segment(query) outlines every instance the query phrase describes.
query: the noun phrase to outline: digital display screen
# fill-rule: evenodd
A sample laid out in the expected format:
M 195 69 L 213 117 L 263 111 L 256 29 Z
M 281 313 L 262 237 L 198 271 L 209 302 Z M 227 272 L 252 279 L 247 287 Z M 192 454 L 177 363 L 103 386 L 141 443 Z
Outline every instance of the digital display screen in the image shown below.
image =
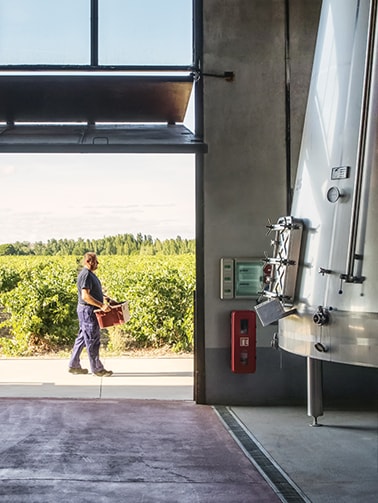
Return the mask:
M 259 296 L 263 288 L 263 265 L 261 260 L 235 259 L 235 298 L 254 298 Z

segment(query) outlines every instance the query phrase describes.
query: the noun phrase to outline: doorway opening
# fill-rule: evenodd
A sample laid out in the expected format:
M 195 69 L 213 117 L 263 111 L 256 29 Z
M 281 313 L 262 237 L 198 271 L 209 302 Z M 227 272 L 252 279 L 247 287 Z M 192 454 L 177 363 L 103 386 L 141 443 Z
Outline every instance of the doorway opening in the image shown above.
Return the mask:
M 28 288 L 24 280 L 22 289 L 13 289 L 13 296 L 24 295 L 22 302 L 35 302 L 34 287 L 41 290 L 39 299 L 45 303 L 45 314 L 62 313 L 63 306 L 49 308 L 57 291 L 67 288 L 64 268 L 77 267 L 85 251 L 97 251 L 100 261 L 98 276 L 107 288 L 110 296 L 129 301 L 131 316 L 139 317 L 132 333 L 128 330 L 103 330 L 104 347 L 100 352 L 100 358 L 115 363 L 114 379 L 108 388 L 102 382 L 101 391 L 104 397 L 123 396 L 127 397 L 193 399 L 193 293 L 179 289 L 195 288 L 195 156 L 188 154 L 94 154 L 1 154 L 0 171 L 4 196 L 0 204 L 0 247 L 4 255 L 0 258 L 0 269 L 13 270 L 30 267 L 40 272 L 38 286 L 34 275 Z M 11 356 L 14 366 L 4 373 L 6 383 L 12 382 L 18 397 L 22 392 L 20 383 L 27 383 L 27 394 L 44 392 L 55 397 L 78 392 L 77 384 L 84 390 L 83 381 L 68 375 L 66 354 L 46 353 L 40 356 L 39 371 L 29 371 L 36 358 L 24 359 L 24 364 Z M 190 312 L 177 321 L 185 327 L 174 326 L 175 313 L 159 313 L 158 301 L 168 310 L 182 309 L 182 302 L 187 302 Z M 47 356 L 53 359 L 57 375 L 43 376 L 43 369 L 48 365 Z M 56 274 L 49 268 L 43 269 L 40 262 L 57 260 Z M 25 316 L 32 312 L 43 319 L 42 311 L 25 308 Z M 92 381 L 88 385 L 89 393 L 97 393 Z M 72 332 L 63 336 L 63 342 L 77 334 Z M 180 351 L 180 336 L 186 334 Z M 151 331 L 155 322 L 157 330 L 156 336 Z M 58 290 L 51 285 L 59 281 Z M 63 383 L 68 376 L 71 384 Z M 6 246 L 13 246 L 13 250 L 5 250 Z M 71 262 L 67 261 L 67 254 L 71 254 Z M 84 351 L 83 358 L 85 367 L 86 355 Z M 12 393 L 12 386 L 5 393 Z M 43 337 L 40 348 L 43 353 Z M 17 358 L 17 346 L 13 354 Z M 168 333 L 170 323 L 172 334 Z M 176 270 L 179 278 L 174 278 Z
M 77 239 L 76 252 L 83 246 L 84 236 L 94 239 L 107 233 L 106 225 L 112 234 L 141 234 L 144 254 L 151 253 L 151 240 L 167 237 L 185 239 L 200 235 L 194 216 L 194 205 L 198 210 L 198 154 L 204 153 L 200 112 L 202 85 L 199 72 L 202 47 L 201 32 L 201 0 L 92 0 L 56 2 L 51 6 L 40 0 L 18 0 L 16 5 L 0 0 L 0 86 L 6 108 L 0 107 L 0 151 L 3 161 L 8 154 L 20 159 L 25 155 L 25 180 L 34 175 L 35 189 L 30 179 L 29 189 L 13 188 L 13 197 L 20 204 L 12 214 L 8 212 L 3 235 L 3 245 L 14 230 L 21 230 L 24 223 L 28 224 L 28 237 L 16 237 L 21 243 L 25 240 L 33 242 L 59 238 L 61 225 L 68 222 L 71 239 Z M 137 169 L 139 180 L 137 185 L 121 178 L 129 171 L 128 161 L 139 163 L 143 157 L 145 163 Z M 138 227 L 148 212 L 153 213 L 157 227 L 151 230 Z M 155 164 L 163 160 L 164 154 L 168 154 L 163 167 L 148 172 L 145 159 L 155 157 Z M 4 162 L 3 173 L 8 181 L 17 177 L 12 163 Z M 85 188 L 97 182 L 97 187 L 85 208 L 79 201 L 85 199 Z M 65 164 L 63 169 L 46 168 L 45 163 L 52 159 L 54 164 Z M 31 193 L 34 197 L 25 212 L 23 208 Z M 189 180 L 177 180 L 186 171 L 190 172 Z M 191 204 L 183 195 L 188 189 L 193 198 Z M 177 158 L 176 169 L 169 170 L 167 166 Z M 180 220 L 179 232 L 174 236 L 173 227 Z M 184 223 L 186 214 L 191 214 L 192 224 Z M 67 180 L 75 180 L 75 185 L 68 191 Z M 46 213 L 56 217 L 49 225 Z M 39 159 L 39 166 L 29 167 L 35 159 Z M 127 226 L 122 218 L 122 203 L 124 217 L 127 210 Z M 179 169 L 190 160 L 191 167 Z M 175 181 L 180 185 L 179 191 L 173 187 Z M 47 233 L 38 237 L 43 228 Z M 194 190 L 195 177 L 197 195 Z

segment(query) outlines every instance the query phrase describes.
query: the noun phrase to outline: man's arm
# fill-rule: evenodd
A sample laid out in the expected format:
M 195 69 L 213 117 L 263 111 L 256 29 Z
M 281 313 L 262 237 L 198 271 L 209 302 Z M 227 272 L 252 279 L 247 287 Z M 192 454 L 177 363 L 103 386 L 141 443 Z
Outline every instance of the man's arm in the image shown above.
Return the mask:
M 82 288 L 81 292 L 83 301 L 88 304 L 98 307 L 100 309 L 105 312 L 110 312 L 111 308 L 108 304 L 102 303 L 94 298 L 90 293 L 90 290 L 86 288 Z

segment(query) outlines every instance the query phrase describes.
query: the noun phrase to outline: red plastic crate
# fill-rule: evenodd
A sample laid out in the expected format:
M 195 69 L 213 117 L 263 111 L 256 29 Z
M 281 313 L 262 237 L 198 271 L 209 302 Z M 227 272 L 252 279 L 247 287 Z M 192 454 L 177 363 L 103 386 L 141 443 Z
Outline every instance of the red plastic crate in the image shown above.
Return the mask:
M 99 310 L 94 311 L 96 315 L 100 328 L 105 328 L 126 323 L 130 318 L 128 307 L 128 303 L 124 301 L 124 303 L 113 306 L 110 312 L 106 312 Z

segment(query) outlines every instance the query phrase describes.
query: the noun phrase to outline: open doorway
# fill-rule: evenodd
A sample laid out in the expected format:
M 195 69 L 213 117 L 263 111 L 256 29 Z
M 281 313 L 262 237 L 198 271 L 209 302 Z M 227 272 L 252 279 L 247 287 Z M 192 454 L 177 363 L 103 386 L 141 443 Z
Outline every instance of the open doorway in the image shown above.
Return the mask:
M 0 84 L 6 107 L 0 107 L 1 157 L 1 174 L 5 181 L 1 244 L 6 244 L 64 239 L 79 240 L 78 248 L 88 239 L 127 234 L 147 237 L 144 250 L 148 251 L 149 239 L 194 239 L 194 170 L 195 154 L 204 150 L 198 121 L 195 117 L 193 102 L 199 95 L 194 89 L 187 109 L 192 84 L 198 89 L 200 42 L 199 3 L 195 0 L 89 0 L 46 3 L 40 0 L 19 0 L 11 4 L 0 0 Z M 82 203 L 87 186 L 93 187 L 89 204 Z M 147 224 L 149 217 L 154 226 Z M 21 182 L 16 180 L 22 172 Z
M 35 260 L 38 253 L 48 259 L 54 253 L 41 245 L 49 243 L 56 246 L 56 256 L 64 258 L 65 252 L 59 245 L 70 243 L 83 246 L 117 236 L 132 235 L 147 240 L 142 244 L 172 242 L 194 242 L 195 230 L 195 155 L 152 155 L 109 154 L 84 155 L 62 154 L 2 154 L 0 158 L 3 197 L 0 204 L 0 246 L 14 245 L 14 252 L 0 258 L 19 259 L 25 267 L 30 259 Z M 150 350 L 126 352 L 125 348 L 116 348 L 117 338 L 110 341 L 111 351 L 101 350 L 101 357 L 115 363 L 114 374 L 118 379 L 97 386 L 92 380 L 88 382 L 85 393 L 96 397 L 99 392 L 103 398 L 116 397 L 193 399 L 193 365 L 191 352 L 164 353 L 156 346 Z M 84 391 L 84 380 L 74 382 L 67 372 L 67 360 L 64 355 L 52 355 L 54 361 L 50 367 L 46 352 L 37 364 L 35 357 L 20 361 L 16 358 L 2 362 L 4 380 L 0 386 L 1 396 L 22 396 L 23 384 L 28 396 L 77 396 L 79 384 Z M 103 249 L 99 256 L 101 264 L 98 276 L 102 279 L 107 274 L 116 278 L 110 286 L 110 295 L 115 296 L 123 281 L 121 273 L 126 269 L 124 265 L 113 273 L 108 269 L 114 259 L 127 262 L 130 257 L 125 250 Z M 131 255 L 153 259 L 160 253 L 146 247 L 132 250 Z M 163 264 L 167 254 L 161 249 L 159 263 Z M 65 282 L 62 276 L 51 280 Z M 189 259 L 194 269 L 194 254 Z M 144 355 L 138 363 L 134 356 Z M 75 255 L 76 264 L 82 256 Z M 6 267 L 12 269 L 9 259 Z M 135 316 L 144 316 L 139 310 Z M 189 255 L 186 249 L 186 264 Z M 146 274 L 156 274 L 145 270 Z M 24 282 L 23 291 L 28 286 Z M 186 327 L 190 332 L 194 328 Z M 134 306 L 130 305 L 131 314 Z

